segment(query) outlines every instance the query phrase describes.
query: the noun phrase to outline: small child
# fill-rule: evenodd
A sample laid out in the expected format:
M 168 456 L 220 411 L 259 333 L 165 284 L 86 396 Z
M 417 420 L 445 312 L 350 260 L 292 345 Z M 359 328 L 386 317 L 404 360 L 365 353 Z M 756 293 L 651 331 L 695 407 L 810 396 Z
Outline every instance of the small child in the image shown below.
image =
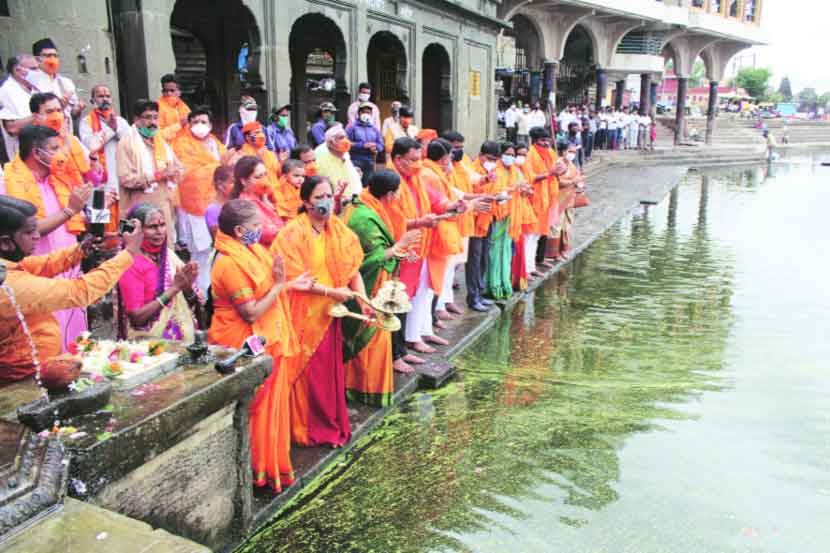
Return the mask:
M 213 184 L 216 194 L 215 201 L 209 204 L 205 212 L 205 221 L 211 235 L 214 239 L 218 226 L 218 220 L 219 214 L 224 203 L 230 199 L 234 184 L 233 181 L 233 167 L 225 165 L 220 165 L 215 170 L 213 176 Z
M 652 121 L 650 125 L 650 150 L 654 150 L 657 134 L 657 129 L 656 122 Z
M 306 165 L 301 161 L 297 159 L 287 159 L 282 164 L 281 169 L 282 175 L 279 181 L 279 185 L 274 195 L 274 205 L 278 214 L 282 219 L 284 224 L 296 217 L 299 209 L 302 204 L 300 197 L 300 189 L 306 177 Z

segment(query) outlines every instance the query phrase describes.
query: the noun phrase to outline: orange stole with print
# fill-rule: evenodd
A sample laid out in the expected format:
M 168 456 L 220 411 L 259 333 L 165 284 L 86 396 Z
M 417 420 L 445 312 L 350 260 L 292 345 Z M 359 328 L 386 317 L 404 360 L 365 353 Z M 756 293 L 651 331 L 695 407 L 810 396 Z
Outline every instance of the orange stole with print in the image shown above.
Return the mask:
M 164 95 L 158 99 L 157 103 L 159 108 L 159 133 L 166 141 L 171 142 L 179 136 L 183 136 L 186 128 L 181 125 L 181 121 L 187 117 L 191 110 L 187 104 L 178 97 L 173 106 L 166 101 Z
M 171 143 L 176 156 L 185 168 L 185 173 L 178 187 L 180 206 L 190 215 L 203 216 L 208 206 L 215 198 L 215 190 L 213 184 L 213 173 L 221 163 L 205 146 L 202 141 L 195 138 L 191 133 L 187 132 L 182 134 Z M 225 147 L 212 135 L 206 139 L 215 142 L 220 159 L 225 152 Z
M 41 193 L 35 177 L 27 165 L 22 161 L 18 155 L 10 162 L 5 165 L 5 180 L 6 194 L 13 197 L 27 201 L 35 205 L 37 209 L 36 218 L 41 219 L 52 214 L 47 214 Z M 67 207 L 70 194 L 73 187 L 68 186 L 63 180 L 59 180 L 49 175 L 49 184 L 53 187 L 58 201 L 61 207 Z M 66 223 L 66 229 L 70 232 L 76 234 L 84 231 L 85 225 L 82 214 L 77 214 Z

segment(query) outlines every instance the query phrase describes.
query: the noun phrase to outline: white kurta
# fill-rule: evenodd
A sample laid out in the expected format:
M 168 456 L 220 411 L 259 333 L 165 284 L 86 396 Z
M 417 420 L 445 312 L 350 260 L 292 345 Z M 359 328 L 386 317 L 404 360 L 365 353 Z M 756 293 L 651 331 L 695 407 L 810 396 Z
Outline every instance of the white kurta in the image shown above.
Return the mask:
M 119 140 L 127 136 L 130 131 L 130 126 L 125 119 L 121 117 L 117 117 L 117 130 L 113 131 L 107 124 L 102 122 L 102 130 L 96 133 L 92 129 L 87 116 L 83 116 L 79 125 L 79 137 L 84 145 L 89 149 L 91 142 L 96 135 L 105 143 L 104 150 L 107 172 L 107 186 L 110 190 L 118 191 L 117 156 L 117 148 Z
M 77 104 L 80 101 L 78 96 L 76 87 L 73 81 L 68 77 L 58 74 L 52 77 L 43 71 L 39 70 L 37 71 L 29 71 L 30 79 L 39 92 L 49 92 L 53 93 L 62 99 L 65 95 L 69 95 L 69 100 L 64 110 L 66 130 L 68 134 L 74 134 L 71 112 L 72 106 Z
M 0 120 L 5 121 L 12 121 L 22 119 L 31 116 L 31 112 L 29 108 L 29 101 L 32 94 L 12 77 L 8 77 L 0 87 Z M 7 133 L 3 126 L 2 133 L 6 151 L 10 160 L 16 156 L 18 151 L 18 138 Z

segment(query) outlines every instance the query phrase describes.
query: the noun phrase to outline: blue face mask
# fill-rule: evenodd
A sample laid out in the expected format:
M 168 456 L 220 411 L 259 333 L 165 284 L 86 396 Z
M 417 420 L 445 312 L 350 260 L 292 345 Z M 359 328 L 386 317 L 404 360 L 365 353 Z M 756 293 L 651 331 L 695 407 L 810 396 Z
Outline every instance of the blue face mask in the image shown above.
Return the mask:
M 333 209 L 333 198 L 326 198 L 318 200 L 314 203 L 314 210 L 322 217 L 328 217 L 331 213 Z
M 254 231 L 250 230 L 246 230 L 244 234 L 242 235 L 241 240 L 246 246 L 250 246 L 259 242 L 261 238 L 262 234 L 261 228 Z
M 515 157 L 516 156 L 506 155 L 502 155 L 501 160 L 504 166 L 508 167 L 512 165 L 514 163 Z

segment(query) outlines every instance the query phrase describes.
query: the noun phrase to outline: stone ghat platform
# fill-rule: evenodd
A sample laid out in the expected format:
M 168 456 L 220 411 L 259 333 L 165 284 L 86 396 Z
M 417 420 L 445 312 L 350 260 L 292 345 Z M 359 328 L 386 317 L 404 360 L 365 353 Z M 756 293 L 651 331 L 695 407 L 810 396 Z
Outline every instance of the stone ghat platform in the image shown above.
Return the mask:
M 61 421 L 61 426 L 74 429 L 60 435 L 69 460 L 68 495 L 96 506 L 142 522 L 151 527 L 193 540 L 215 550 L 225 549 L 245 536 L 253 522 L 253 492 L 251 483 L 248 408 L 256 389 L 270 374 L 272 363 L 268 356 L 241 360 L 234 374 L 222 375 L 214 370 L 213 364 L 191 364 L 182 344 L 169 344 L 172 350 L 182 354 L 183 362 L 179 368 L 148 383 L 126 390 L 113 390 L 109 404 L 96 412 Z M 0 418 L 15 422 L 18 408 L 39 398 L 40 390 L 30 380 L 0 388 Z M 39 523 L 47 529 L 60 527 L 49 516 Z M 230 352 L 220 349 L 214 351 L 218 360 L 226 357 Z M 55 549 L 55 550 L 85 552 L 92 549 Z M 133 550 L 109 548 L 109 552 Z

